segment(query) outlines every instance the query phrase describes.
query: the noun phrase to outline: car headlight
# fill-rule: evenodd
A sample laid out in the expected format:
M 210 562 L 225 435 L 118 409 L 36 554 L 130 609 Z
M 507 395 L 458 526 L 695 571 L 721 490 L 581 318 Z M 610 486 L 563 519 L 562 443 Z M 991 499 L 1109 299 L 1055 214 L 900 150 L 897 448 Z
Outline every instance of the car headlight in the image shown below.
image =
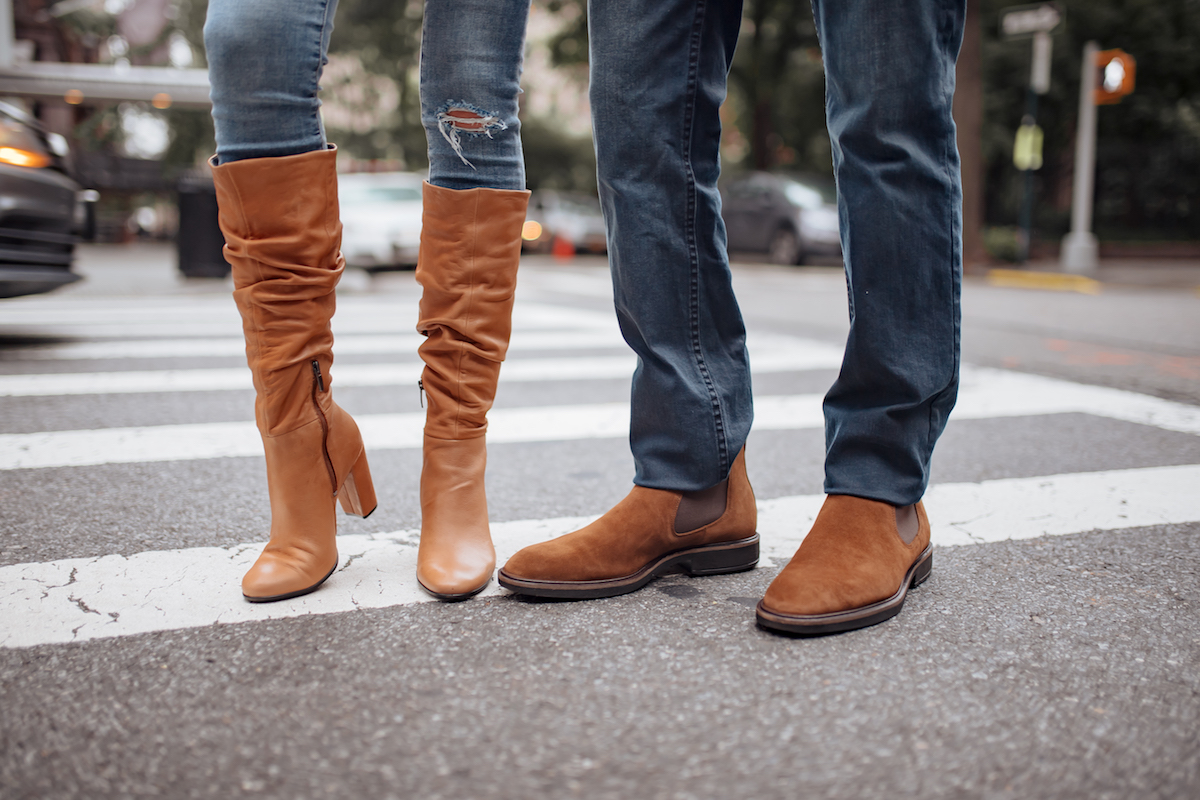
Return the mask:
M 49 166 L 52 162 L 50 154 L 45 151 L 42 143 L 31 129 L 15 121 L 0 118 L 0 163 L 23 167 L 40 168 Z
M 0 151 L 0 163 L 23 167 L 40 168 L 48 166 L 51 162 L 49 157 L 42 153 L 9 146 L 1 146 Z

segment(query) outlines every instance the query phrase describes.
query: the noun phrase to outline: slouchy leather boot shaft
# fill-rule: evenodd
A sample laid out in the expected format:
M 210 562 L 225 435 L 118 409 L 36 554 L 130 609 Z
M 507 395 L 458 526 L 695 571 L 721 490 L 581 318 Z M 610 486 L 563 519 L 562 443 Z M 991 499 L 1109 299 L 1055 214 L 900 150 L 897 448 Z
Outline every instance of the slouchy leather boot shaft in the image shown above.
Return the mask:
M 416 276 L 423 289 L 417 330 L 427 337 L 418 350 L 426 365 L 422 381 L 429 405 L 425 434 L 443 439 L 464 439 L 485 435 L 486 417 L 494 398 L 500 363 L 505 359 L 511 332 L 511 317 L 521 245 L 521 234 L 530 192 L 487 189 L 451 190 L 425 183 L 423 195 L 423 219 L 420 256 Z
M 311 361 L 318 361 L 326 389 L 318 399 L 328 414 L 333 337 L 330 322 L 335 310 L 335 289 L 345 266 L 340 250 L 341 233 L 335 165 L 336 151 L 331 149 L 284 157 L 243 160 L 213 167 L 219 210 L 219 222 L 226 241 L 224 253 L 232 268 L 235 300 L 242 316 L 248 362 L 252 371 L 256 393 L 256 421 L 264 436 L 289 432 L 317 418 L 308 394 L 314 375 Z
M 418 350 L 426 365 L 421 378 L 427 402 L 421 487 L 422 528 L 418 558 L 418 580 L 433 596 L 450 600 L 467 598 L 485 588 L 495 567 L 495 552 L 491 541 L 484 484 L 486 416 L 494 400 L 501 363 L 506 355 L 511 331 L 511 318 L 528 192 L 487 189 L 451 190 L 425 183 L 420 257 L 416 276 L 423 289 L 417 330 L 427 337 Z
M 332 337 L 331 320 L 335 307 L 334 290 L 345 265 L 341 253 L 334 150 L 326 150 L 279 158 L 249 159 L 213 167 L 226 258 L 231 264 L 235 288 L 234 298 L 243 320 L 247 357 L 256 391 L 256 421 L 264 443 L 272 517 L 270 542 L 243 581 L 243 594 L 252 601 L 284 599 L 311 591 L 327 578 L 337 565 L 335 505 L 339 495 L 347 511 L 365 516 L 375 508 L 374 492 L 359 431 L 352 418 L 333 402 L 331 394 Z

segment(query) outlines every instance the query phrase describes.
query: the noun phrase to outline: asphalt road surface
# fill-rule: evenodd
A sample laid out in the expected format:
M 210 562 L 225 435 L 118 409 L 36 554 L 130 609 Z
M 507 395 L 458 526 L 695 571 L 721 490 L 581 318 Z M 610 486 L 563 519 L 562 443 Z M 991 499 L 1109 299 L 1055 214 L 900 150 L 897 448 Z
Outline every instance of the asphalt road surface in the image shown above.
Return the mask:
M 239 578 L 260 549 L 269 520 L 264 470 L 236 311 L 224 283 L 178 281 L 165 247 L 87 247 L 80 266 L 91 280 L 54 295 L 0 304 L 0 797 L 729 798 L 1196 798 L 1200 791 L 1200 272 L 1183 269 L 1154 286 L 1129 285 L 1130 269 L 1086 293 L 999 287 L 971 278 L 964 293 L 964 381 L 959 405 L 936 454 L 928 507 L 934 528 L 935 570 L 897 618 L 867 630 L 818 639 L 785 638 L 756 629 L 752 607 L 803 537 L 821 501 L 823 441 L 819 399 L 835 375 L 846 324 L 844 280 L 837 269 L 737 264 L 734 274 L 750 333 L 757 413 L 747 461 L 759 502 L 764 561 L 749 574 L 695 579 L 671 575 L 628 597 L 577 603 L 525 602 L 496 587 L 463 604 L 440 604 L 419 592 L 414 576 L 421 421 L 414 327 L 418 290 L 410 274 L 348 276 L 339 295 L 334 395 L 363 426 L 381 505 L 369 520 L 340 517 L 340 570 L 313 596 L 256 606 L 241 600 Z M 618 336 L 603 260 L 524 262 L 512 345 L 491 423 L 488 494 L 500 561 L 521 546 L 571 529 L 624 497 L 633 472 L 627 444 L 628 382 L 634 363 Z

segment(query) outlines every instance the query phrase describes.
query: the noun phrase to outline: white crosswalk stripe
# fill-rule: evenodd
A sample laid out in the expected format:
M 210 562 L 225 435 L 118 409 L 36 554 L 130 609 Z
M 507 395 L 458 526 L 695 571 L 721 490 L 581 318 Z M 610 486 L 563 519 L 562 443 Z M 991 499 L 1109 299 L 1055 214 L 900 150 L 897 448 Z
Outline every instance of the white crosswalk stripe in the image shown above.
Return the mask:
M 246 605 L 237 594 L 239 578 L 258 553 L 261 543 L 63 559 L 0 566 L 0 647 L 25 647 L 211 625 L 344 612 L 428 601 L 414 580 L 417 531 L 340 536 L 341 568 L 325 587 L 312 595 L 270 605 Z M 2 324 L 50 332 L 73 341 L 10 349 L 4 361 L 49 362 L 79 359 L 92 362 L 90 371 L 0 375 L 0 397 L 78 397 L 138 393 L 153 395 L 250 390 L 248 371 L 240 365 L 104 371 L 104 363 L 124 359 L 243 358 L 243 340 L 229 335 L 240 323 L 228 300 L 172 300 L 157 304 L 121 300 L 104 307 L 79 301 L 49 301 L 6 310 Z M 1200 464 L 1078 473 L 932 486 L 927 502 L 938 546 L 956 546 L 1051 535 L 1200 521 Z M 263 456 L 255 425 L 249 420 L 0 434 L 0 471 L 96 467 L 101 465 Z M 966 367 L 952 426 L 967 420 L 1077 413 L 1200 436 L 1200 408 L 1138 394 L 1006 371 Z M 504 383 L 627 379 L 637 362 L 625 349 L 611 314 L 529 302 L 517 306 L 512 350 L 501 374 Z M 359 298 L 342 303 L 335 324 L 338 355 L 396 356 L 395 363 L 338 363 L 333 376 L 337 387 L 411 386 L 420 375 L 412 305 Z M 497 408 L 490 416 L 489 441 L 495 445 L 627 437 L 630 409 L 624 402 Z M 788 557 L 803 538 L 823 499 L 819 495 L 762 499 L 759 511 L 764 563 Z M 819 342 L 768 333 L 749 337 L 755 374 L 838 369 L 841 349 Z M 755 431 L 812 430 L 824 425 L 819 394 L 756 396 Z M 420 448 L 424 413 L 356 415 L 370 451 Z M 575 528 L 590 518 L 567 517 L 495 523 L 493 530 L 501 560 L 521 547 Z M 603 294 L 603 282 L 558 275 L 559 282 L 582 280 L 588 293 Z
M 114 463 L 175 461 L 261 455 L 261 446 L 254 424 L 247 421 L 14 434 L 0 434 L 0 470 L 87 466 Z M 953 420 L 1069 413 L 1084 413 L 1189 433 L 1200 433 L 1200 409 L 1144 395 L 995 370 L 963 369 L 963 384 Z M 489 417 L 489 441 L 496 443 L 538 442 L 623 437 L 628 433 L 629 407 L 624 403 L 607 403 L 493 410 Z M 821 395 L 792 395 L 755 398 L 755 430 L 793 430 L 822 427 Z M 356 419 L 372 451 L 421 447 L 423 413 L 361 415 Z
M 262 544 L 250 543 L 224 548 L 198 548 L 0 567 L 0 617 L 10 621 L 0 633 L 0 646 L 10 648 L 131 635 L 153 631 L 333 613 L 433 601 L 415 584 L 417 530 L 338 537 L 342 567 L 318 593 L 268 605 L 245 604 L 237 595 L 240 577 L 256 558 Z M 943 484 L 932 488 L 927 499 L 935 545 L 954 546 L 1099 530 L 1200 521 L 1200 465 L 991 481 L 975 484 Z M 820 496 L 783 497 L 759 503 L 763 559 L 786 559 L 798 548 L 824 499 Z M 500 563 L 520 548 L 573 530 L 592 518 L 576 517 L 496 523 L 492 528 Z M 494 582 L 483 596 L 501 594 Z
M 30 346 L 10 351 L 6 356 L 10 360 L 48 361 L 59 360 L 88 360 L 175 358 L 244 358 L 245 344 L 242 338 L 205 336 L 197 338 L 124 339 Z M 604 349 L 625 347 L 617 331 L 599 330 L 577 331 L 516 331 L 512 338 L 512 350 L 568 350 L 589 348 Z M 337 335 L 335 352 L 337 356 L 392 354 L 412 357 L 423 338 L 414 332 L 402 332 L 389 335 Z M 229 333 L 227 325 L 221 333 Z
M 250 374 L 246 368 L 163 370 L 15 375 L 0 376 L 0 396 L 38 396 L 244 390 L 252 388 Z M 627 353 L 618 356 L 526 359 L 508 361 L 502 369 L 502 381 L 523 382 L 627 378 L 637 364 L 633 355 Z M 411 361 L 398 364 L 358 364 L 338 365 L 334 371 L 335 385 L 346 387 L 413 386 L 421 375 L 422 363 Z M 753 365 L 755 372 L 763 373 L 839 367 L 842 355 L 834 348 L 816 342 L 781 351 L 756 353 Z
M 231 330 L 240 330 L 241 320 L 232 302 L 224 299 L 218 302 L 207 300 L 182 305 L 116 304 L 99 307 L 93 304 L 73 304 L 61 307 L 45 307 L 4 309 L 3 322 L 6 326 L 24 326 L 80 337 L 112 337 L 117 338 L 201 336 L 228 337 Z M 415 301 L 387 303 L 356 299 L 341 302 L 332 322 L 335 335 L 392 332 L 411 334 L 415 329 L 417 308 Z M 514 331 L 537 330 L 618 330 L 611 316 L 593 311 L 525 302 L 513 311 L 513 327 Z

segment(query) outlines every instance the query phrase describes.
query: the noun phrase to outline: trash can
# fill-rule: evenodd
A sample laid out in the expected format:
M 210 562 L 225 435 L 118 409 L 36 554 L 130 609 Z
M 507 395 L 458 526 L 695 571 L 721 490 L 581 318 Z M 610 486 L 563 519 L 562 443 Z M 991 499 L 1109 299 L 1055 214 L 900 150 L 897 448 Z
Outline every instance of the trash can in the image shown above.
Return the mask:
M 224 259 L 222 251 L 224 240 L 218 224 L 218 210 L 215 189 L 210 175 L 192 175 L 182 178 L 177 185 L 179 224 L 176 240 L 177 246 L 178 270 L 187 277 L 224 279 L 230 272 L 230 266 Z

